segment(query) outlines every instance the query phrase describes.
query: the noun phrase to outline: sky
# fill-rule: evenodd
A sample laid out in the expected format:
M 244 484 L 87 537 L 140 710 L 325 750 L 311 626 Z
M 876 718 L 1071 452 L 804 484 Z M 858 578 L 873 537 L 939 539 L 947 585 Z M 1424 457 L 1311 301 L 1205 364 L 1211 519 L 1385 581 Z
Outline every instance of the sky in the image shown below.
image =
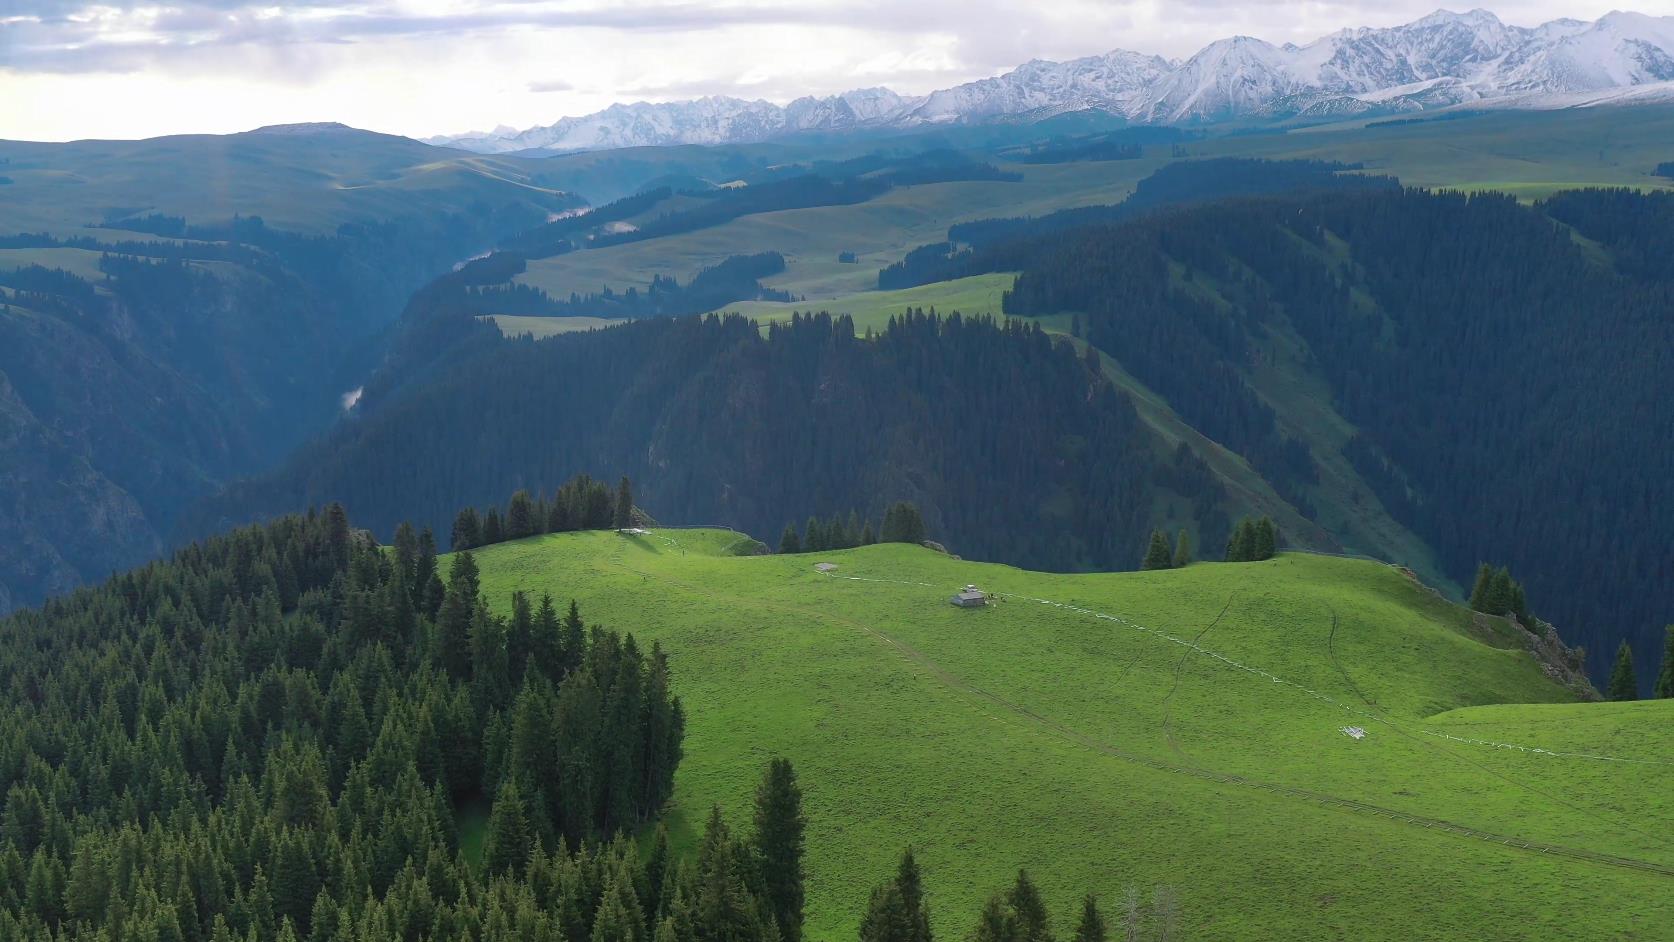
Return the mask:
M 1032 58 L 1059 60 L 1123 49 L 1183 58 L 1215 39 L 1237 34 L 1299 44 L 1345 27 L 1397 25 L 1430 13 L 1436 0 L 721 0 L 317 0 L 283 4 L 230 0 L 0 0 L 0 139 L 140 138 L 175 133 L 227 133 L 275 123 L 326 121 L 417 137 L 509 126 L 523 128 L 601 109 L 614 102 L 665 101 L 714 94 L 779 101 L 878 85 L 915 95 L 1003 72 Z M 1504 22 L 1528 26 L 1563 16 L 1592 19 L 1622 4 L 1589 0 L 1509 0 L 1491 8 Z M 1646 0 L 1628 7 L 1659 16 L 1674 13 L 1674 0 Z

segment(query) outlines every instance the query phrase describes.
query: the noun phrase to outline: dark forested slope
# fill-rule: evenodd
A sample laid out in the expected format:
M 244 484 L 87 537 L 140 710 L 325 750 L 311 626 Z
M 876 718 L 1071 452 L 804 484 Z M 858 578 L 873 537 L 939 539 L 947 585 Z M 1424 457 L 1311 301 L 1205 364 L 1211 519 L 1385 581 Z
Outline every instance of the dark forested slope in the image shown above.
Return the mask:
M 453 558 L 445 586 L 429 536 L 404 527 L 392 552 L 376 547 L 336 508 L 214 538 L 108 582 L 0 620 L 0 685 L 8 692 L 0 712 L 0 938 L 199 939 L 584 939 L 616 874 L 638 870 L 638 858 L 626 842 L 601 843 L 660 814 L 681 756 L 684 717 L 660 649 L 640 650 L 632 636 L 584 625 L 576 607 L 515 595 L 510 618 L 490 615 L 469 554 Z M 480 855 L 467 850 L 459 821 L 493 804 Z M 643 882 L 631 912 L 658 909 Z
M 423 385 L 369 394 L 368 411 L 302 452 L 279 474 L 228 490 L 195 523 L 207 530 L 239 516 L 340 499 L 373 527 L 386 528 L 409 512 L 441 530 L 459 504 L 487 504 L 520 487 L 544 493 L 582 469 L 633 476 L 638 503 L 664 522 L 727 524 L 758 534 L 777 534 L 788 521 L 857 510 L 875 519 L 892 500 L 913 500 L 922 508 L 930 536 L 981 558 L 1064 568 L 1133 566 L 1151 520 L 1153 500 L 1171 497 L 1196 508 L 1198 526 L 1214 540 L 1227 531 L 1220 491 L 1195 457 L 1169 453 L 1138 421 L 1131 403 L 1081 357 L 1035 328 L 959 318 L 904 317 L 875 338 L 856 337 L 848 320 L 821 315 L 761 330 L 740 318 L 665 319 L 547 340 L 476 340 L 473 353 Z
M 1021 314 L 1081 311 L 1087 339 L 1163 393 L 1184 417 L 1273 470 L 1261 457 L 1265 407 L 1244 379 L 1270 357 L 1279 338 L 1301 338 L 1308 370 L 1328 382 L 1336 409 L 1360 430 L 1345 451 L 1396 517 L 1427 540 L 1460 582 L 1483 560 L 1504 562 L 1528 584 L 1530 606 L 1598 655 L 1629 635 L 1645 663 L 1654 663 L 1660 631 L 1674 607 L 1674 474 L 1674 399 L 1664 393 L 1674 362 L 1674 284 L 1654 247 L 1674 222 L 1674 199 L 1617 192 L 1570 193 L 1533 208 L 1503 196 L 1388 192 L 1237 202 L 1175 212 L 1123 227 L 1092 228 L 998 248 L 984 261 L 998 271 L 1025 263 L 1006 309 Z
M 340 397 L 371 371 L 371 339 L 397 317 L 411 293 L 455 262 L 576 202 L 570 195 L 478 169 L 467 172 L 442 151 L 407 140 L 341 129 L 318 131 L 55 145 L 0 143 L 16 179 L 0 212 L 0 533 L 0 613 L 153 557 L 162 551 L 178 510 L 233 477 L 269 467 L 338 414 Z M 251 211 L 277 213 L 276 225 Z

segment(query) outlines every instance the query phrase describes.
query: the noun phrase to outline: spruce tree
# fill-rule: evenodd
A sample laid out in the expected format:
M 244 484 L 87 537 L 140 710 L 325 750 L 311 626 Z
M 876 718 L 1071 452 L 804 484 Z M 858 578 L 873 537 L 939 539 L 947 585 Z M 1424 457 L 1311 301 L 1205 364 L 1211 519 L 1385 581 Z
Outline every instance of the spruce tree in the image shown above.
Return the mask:
M 1193 560 L 1190 532 L 1183 527 L 1179 532 L 1175 545 L 1173 568 L 1183 568 L 1189 565 Z
M 859 931 L 860 942 L 912 942 L 914 931 L 914 922 L 897 884 L 892 880 L 874 888 L 862 919 Z
M 1075 931 L 1074 942 L 1107 942 L 1107 925 L 1097 906 L 1095 898 L 1091 893 L 1084 897 L 1080 920 Z
M 1248 517 L 1240 520 L 1229 538 L 1225 554 L 1225 562 L 1243 562 L 1250 561 L 1254 543 L 1253 526 Z
M 1272 559 L 1276 553 L 1278 538 L 1276 527 L 1270 517 L 1263 516 L 1255 525 L 1253 539 L 1254 543 L 1251 558 L 1255 560 L 1265 560 Z
M 1173 563 L 1173 552 L 1169 544 L 1167 536 L 1160 530 L 1154 529 L 1151 533 L 1147 551 L 1142 562 L 1141 570 L 1156 570 L 1172 568 Z
M 1494 576 L 1494 567 L 1483 561 L 1479 565 L 1469 599 L 1469 605 L 1472 610 L 1485 613 L 1490 613 L 1488 608 L 1489 594 Z
M 921 874 L 911 849 L 907 847 L 898 866 L 895 881 L 913 924 L 910 942 L 933 942 L 927 903 L 924 896 Z
M 782 554 L 796 554 L 802 552 L 801 540 L 794 522 L 786 525 L 779 542 L 778 552 Z
M 472 549 L 482 545 L 481 522 L 476 508 L 466 507 L 458 512 L 455 518 L 451 533 L 450 547 L 455 552 Z
M 526 490 L 520 489 L 513 494 L 510 500 L 506 517 L 504 537 L 509 540 L 522 539 L 536 534 L 535 508 L 534 502 Z
M 1674 698 L 1674 623 L 1665 627 L 1665 648 L 1660 671 L 1653 693 L 1656 698 L 1665 699 Z
M 615 499 L 613 518 L 613 527 L 619 530 L 628 528 L 633 525 L 633 500 L 631 482 L 627 476 L 623 475 L 620 480 Z
M 767 903 L 777 923 L 780 938 L 785 942 L 801 942 L 804 900 L 804 834 L 806 822 L 802 812 L 801 793 L 793 767 L 787 758 L 775 758 L 769 765 L 755 795 L 755 850 Z
M 484 519 L 482 529 L 482 544 L 487 545 L 493 545 L 505 541 L 505 535 L 501 516 L 498 508 L 490 507 Z
M 1017 877 L 1007 896 L 1007 904 L 1014 915 L 1018 942 L 1052 942 L 1053 937 L 1050 929 L 1049 918 L 1044 901 L 1026 871 L 1019 870 Z
M 996 891 L 989 897 L 979 915 L 977 925 L 972 936 L 972 942 L 1021 942 L 1016 919 L 1002 894 Z
M 803 541 L 804 552 L 822 552 L 828 549 L 823 526 L 817 517 L 810 516 L 805 527 Z
M 532 844 L 525 803 L 515 779 L 508 779 L 500 788 L 494 799 L 483 846 L 483 865 L 487 873 L 496 875 L 508 872 L 520 874 L 529 857 Z
M 924 522 L 916 505 L 907 501 L 898 501 L 890 506 L 885 513 L 878 538 L 880 542 L 900 542 L 918 544 L 924 542 L 927 538 Z
M 1607 699 L 1614 701 L 1629 701 L 1638 699 L 1638 690 L 1634 669 L 1631 649 L 1625 637 L 1619 646 L 1614 665 L 1607 689 Z

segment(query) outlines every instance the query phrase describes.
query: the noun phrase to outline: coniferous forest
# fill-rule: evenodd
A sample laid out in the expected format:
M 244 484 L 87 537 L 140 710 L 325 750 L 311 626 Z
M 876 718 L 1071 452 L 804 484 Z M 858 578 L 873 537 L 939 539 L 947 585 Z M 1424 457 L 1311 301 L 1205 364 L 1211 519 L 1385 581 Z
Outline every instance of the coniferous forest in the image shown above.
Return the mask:
M 1393 514 L 1434 546 L 1457 580 L 1467 585 L 1482 560 L 1498 560 L 1531 586 L 1528 605 L 1595 654 L 1589 666 L 1602 681 L 1606 655 L 1625 633 L 1642 661 L 1654 662 L 1674 596 L 1674 556 L 1665 534 L 1674 531 L 1674 455 L 1665 444 L 1674 428 L 1674 401 L 1661 393 L 1674 345 L 1674 283 L 1662 247 L 1674 229 L 1674 197 L 1605 190 L 1576 190 L 1528 207 L 1508 197 L 1375 188 L 1364 192 L 1274 197 L 1163 211 L 1138 220 L 998 243 L 975 253 L 968 270 L 1023 270 L 1005 305 L 1014 315 L 1079 310 L 1084 337 L 1159 392 L 1190 422 L 1247 457 L 1282 493 L 1305 502 L 1319 474 L 1308 450 L 1276 428 L 1272 412 L 1247 380 L 1250 369 L 1299 339 L 1306 368 L 1329 383 L 1335 408 L 1359 430 L 1344 452 Z M 1608 246 L 1611 262 L 1602 262 L 1582 241 Z
M 1225 537 L 1219 493 L 1187 456 L 1153 457 L 1158 448 L 1128 402 L 1084 356 L 1032 326 L 914 313 L 869 340 L 855 334 L 848 319 L 806 315 L 762 331 L 743 318 L 660 319 L 569 338 L 567 342 L 489 341 L 481 354 L 446 368 L 419 391 L 396 391 L 383 403 L 370 387 L 371 411 L 273 477 L 233 489 L 202 514 L 196 523 L 209 533 L 239 515 L 339 499 L 381 533 L 408 515 L 446 533 L 458 506 L 498 503 L 516 489 L 547 495 L 580 470 L 611 469 L 634 479 L 637 503 L 662 520 L 727 525 L 754 534 L 778 534 L 787 522 L 854 512 L 881 524 L 889 505 L 902 499 L 916 504 L 927 533 L 972 556 L 1065 569 L 1130 566 L 1131 547 L 1145 531 L 1149 495 L 1163 489 L 1203 503 L 1214 541 Z M 396 454 L 427 455 L 423 462 L 391 464 Z M 1043 494 L 1042 501 L 1015 501 L 1019 489 Z
M 392 547 L 379 548 L 336 507 L 242 529 L 0 622 L 9 653 L 0 670 L 8 694 L 1 719 L 0 938 L 205 939 L 588 938 L 598 913 L 623 919 L 601 896 L 638 894 L 631 918 L 657 913 L 632 846 L 610 838 L 652 820 L 670 795 L 685 722 L 661 649 L 641 649 L 632 634 L 586 625 L 573 603 L 514 597 L 509 618 L 490 614 L 468 552 L 440 573 L 432 535 L 402 526 Z M 490 809 L 480 864 L 462 857 L 461 832 L 479 808 Z

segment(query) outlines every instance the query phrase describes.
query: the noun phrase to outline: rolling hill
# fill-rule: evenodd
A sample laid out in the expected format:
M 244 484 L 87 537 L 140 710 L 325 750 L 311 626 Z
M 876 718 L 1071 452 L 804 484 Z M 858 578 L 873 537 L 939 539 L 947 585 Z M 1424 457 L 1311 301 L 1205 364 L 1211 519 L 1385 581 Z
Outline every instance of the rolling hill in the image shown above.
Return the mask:
M 1061 927 L 1082 891 L 1114 904 L 1128 888 L 1176 887 L 1190 938 L 1529 939 L 1659 937 L 1667 921 L 1674 862 L 1666 773 L 1674 764 L 1670 703 L 1580 704 L 1526 651 L 1520 628 L 1452 606 L 1399 570 L 1373 562 L 1293 554 L 1254 564 L 1203 564 L 1159 573 L 1051 575 L 968 561 L 897 543 L 824 554 L 746 556 L 754 541 L 730 530 L 655 530 L 638 537 L 596 532 L 545 536 L 476 550 L 485 597 L 503 607 L 514 590 L 578 599 L 591 620 L 640 626 L 640 643 L 661 643 L 691 716 L 670 822 L 678 845 L 690 847 L 711 803 L 736 816 L 755 773 L 770 755 L 790 756 L 802 777 L 810 823 L 809 937 L 851 937 L 866 894 L 907 843 L 919 854 L 939 934 L 966 932 L 984 895 L 1023 865 L 1040 881 Z M 946 597 L 967 582 L 998 594 L 987 610 L 956 610 Z

